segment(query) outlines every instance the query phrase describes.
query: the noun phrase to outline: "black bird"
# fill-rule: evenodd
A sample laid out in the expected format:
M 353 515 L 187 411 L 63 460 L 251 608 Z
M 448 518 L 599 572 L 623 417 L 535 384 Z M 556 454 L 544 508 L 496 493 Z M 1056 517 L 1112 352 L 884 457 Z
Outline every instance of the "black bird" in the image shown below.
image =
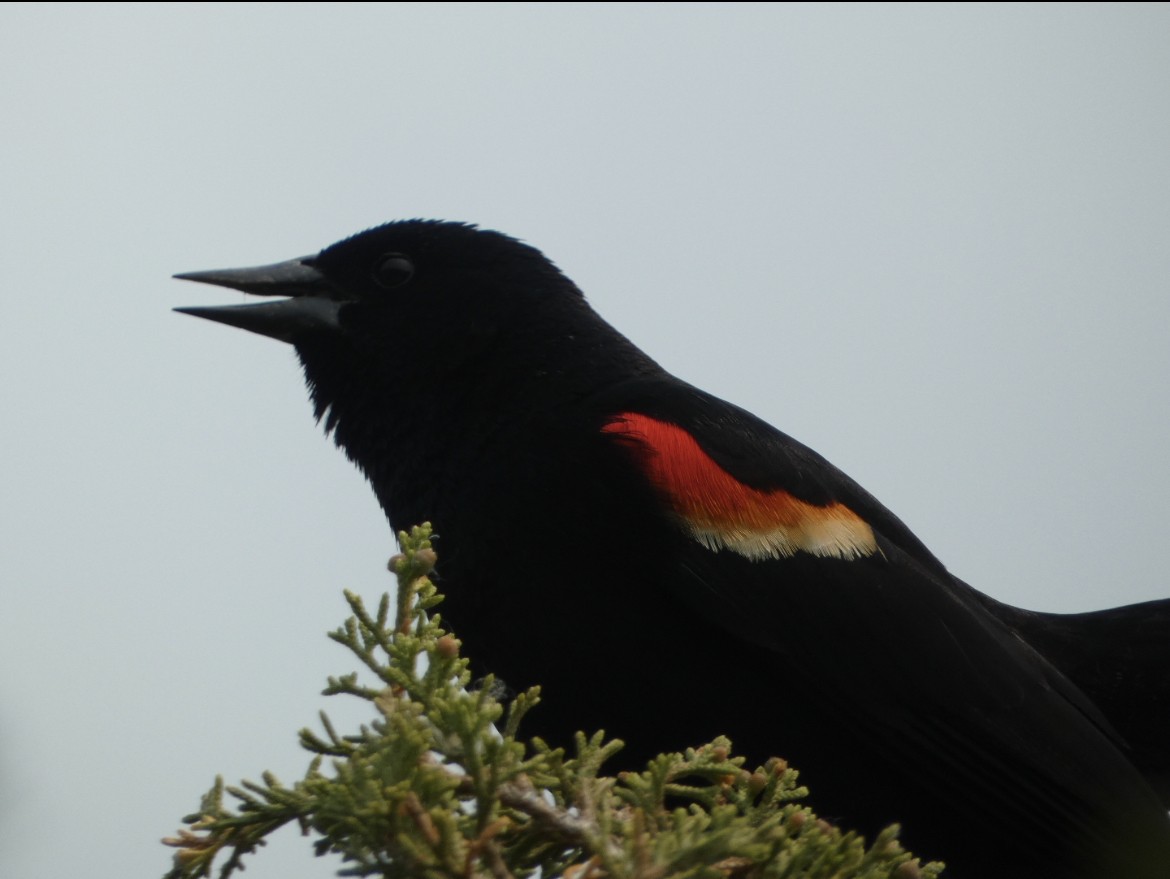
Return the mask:
M 782 754 L 800 769 L 820 813 L 869 832 L 896 820 L 919 855 L 947 860 L 951 877 L 1170 878 L 1170 601 L 1064 617 L 1001 605 L 953 576 L 896 516 L 826 459 L 747 412 L 671 376 L 594 312 L 579 289 L 537 250 L 500 233 L 458 223 L 410 220 L 365 231 L 311 256 L 265 267 L 189 273 L 177 277 L 283 299 L 255 304 L 178 310 L 292 343 L 303 366 L 317 418 L 368 477 L 394 529 L 433 520 L 439 533 L 445 614 L 474 660 L 516 688 L 544 684 L 544 702 L 530 717 L 528 731 L 567 745 L 574 730 L 603 728 L 627 742 L 626 764 L 726 734 L 752 761 Z

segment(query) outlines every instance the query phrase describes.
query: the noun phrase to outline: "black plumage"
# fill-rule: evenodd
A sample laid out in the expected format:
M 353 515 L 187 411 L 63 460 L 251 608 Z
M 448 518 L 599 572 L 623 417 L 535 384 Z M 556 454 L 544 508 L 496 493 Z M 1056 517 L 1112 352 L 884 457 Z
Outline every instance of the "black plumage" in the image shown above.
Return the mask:
M 429 519 L 438 527 L 445 614 L 476 662 L 515 687 L 544 684 L 544 702 L 530 717 L 529 731 L 567 745 L 574 730 L 602 728 L 627 741 L 626 764 L 725 734 L 753 761 L 780 754 L 801 769 L 820 813 L 871 832 L 895 820 L 919 854 L 947 860 L 953 877 L 1160 878 L 1170 874 L 1170 602 L 1070 616 L 1033 613 L 997 603 L 951 575 L 894 514 L 819 455 L 753 416 L 670 375 L 591 310 L 580 291 L 536 250 L 500 234 L 466 225 L 415 220 L 388 224 L 337 243 L 317 255 L 262 268 L 192 273 L 179 277 L 287 299 L 252 305 L 179 310 L 291 342 L 303 365 L 317 416 L 367 476 L 396 530 Z

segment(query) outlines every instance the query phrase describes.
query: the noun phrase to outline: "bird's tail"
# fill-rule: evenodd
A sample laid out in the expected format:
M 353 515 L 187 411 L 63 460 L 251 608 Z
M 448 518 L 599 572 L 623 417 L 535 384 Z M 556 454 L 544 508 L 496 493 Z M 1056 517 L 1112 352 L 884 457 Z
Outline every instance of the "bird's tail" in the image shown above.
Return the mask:
M 1093 612 L 1076 614 L 1055 614 L 1026 611 L 988 600 L 990 609 L 1071 681 L 1094 703 L 1129 747 L 1128 756 L 1166 806 L 1170 809 L 1170 598 Z

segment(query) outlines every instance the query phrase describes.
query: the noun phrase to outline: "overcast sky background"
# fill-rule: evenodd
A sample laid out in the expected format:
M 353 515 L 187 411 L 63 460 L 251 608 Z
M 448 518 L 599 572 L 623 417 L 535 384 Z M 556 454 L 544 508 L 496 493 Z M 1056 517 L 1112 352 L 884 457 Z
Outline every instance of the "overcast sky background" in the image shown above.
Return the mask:
M 303 255 L 368 226 L 411 215 L 474 221 L 538 245 L 581 285 L 597 309 L 674 373 L 758 413 L 842 466 L 901 516 L 956 573 L 1000 600 L 1067 612 L 1169 596 L 1170 448 L 1170 5 L 898 6 L 218 6 L 4 6 L 0 11 L 0 250 L 4 292 L 0 336 L 0 591 L 0 875 L 150 878 L 170 866 L 158 838 L 173 831 L 219 772 L 231 782 L 270 769 L 291 782 L 306 767 L 295 736 L 326 704 L 343 727 L 366 715 L 318 695 L 326 677 L 355 666 L 323 633 L 345 617 L 341 588 L 380 595 L 392 537 L 365 482 L 314 425 L 292 349 L 267 339 L 171 313 L 172 306 L 241 301 L 234 293 L 168 280 L 174 272 L 262 263 Z M 339 862 L 311 860 L 309 843 L 290 831 L 250 861 L 249 878 L 331 876 Z

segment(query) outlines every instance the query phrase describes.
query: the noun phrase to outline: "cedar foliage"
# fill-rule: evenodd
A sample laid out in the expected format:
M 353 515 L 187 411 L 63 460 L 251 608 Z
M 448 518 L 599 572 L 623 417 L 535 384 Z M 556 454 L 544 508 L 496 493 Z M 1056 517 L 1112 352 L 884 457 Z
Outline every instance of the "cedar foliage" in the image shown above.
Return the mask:
M 778 757 L 750 770 L 725 739 L 652 760 L 642 772 L 603 773 L 605 761 L 621 748 L 621 741 L 578 733 L 571 755 L 536 738 L 527 741 L 519 735 L 524 715 L 539 702 L 539 687 L 503 700 L 491 676 L 473 685 L 468 660 L 434 608 L 443 600 L 428 577 L 436 562 L 429 524 L 399 534 L 401 550 L 388 565 L 397 578 L 396 603 L 385 594 L 373 614 L 355 594 L 345 593 L 352 616 L 329 636 L 349 649 L 376 681 L 362 684 L 357 672 L 330 679 L 324 693 L 354 695 L 369 702 L 373 718 L 354 734 L 340 734 L 322 712 L 322 733 L 301 730 L 300 743 L 314 755 L 304 778 L 288 786 L 270 773 L 232 787 L 218 779 L 176 836 L 163 841 L 178 850 L 166 879 L 232 876 L 275 829 L 294 822 L 314 838 L 317 854 L 340 853 L 344 875 L 396 879 L 519 879 L 532 876 L 596 879 L 933 879 L 942 864 L 923 865 L 900 846 L 894 825 L 870 842 L 819 819 L 800 802 L 808 791 L 798 785 L 797 772 Z

